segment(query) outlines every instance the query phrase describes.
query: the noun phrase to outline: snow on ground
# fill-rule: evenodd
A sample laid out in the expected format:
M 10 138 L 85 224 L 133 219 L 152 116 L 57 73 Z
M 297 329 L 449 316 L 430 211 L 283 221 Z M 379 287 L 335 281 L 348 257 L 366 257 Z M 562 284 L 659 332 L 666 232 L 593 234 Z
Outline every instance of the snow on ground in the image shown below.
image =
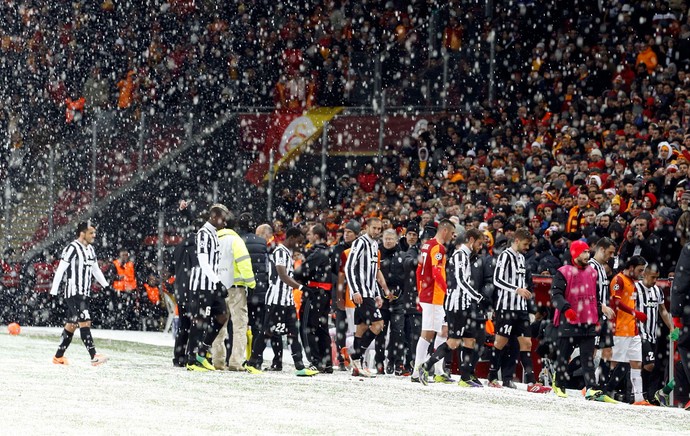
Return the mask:
M 51 359 L 59 340 L 60 329 L 24 328 L 20 336 L 9 336 L 4 327 L 0 327 L 0 366 L 4 371 L 0 379 L 0 390 L 3 394 L 0 434 L 180 434 L 193 432 L 203 434 L 380 434 L 572 434 L 615 435 L 690 434 L 690 414 L 680 409 L 590 403 L 574 392 L 566 399 L 505 389 L 463 389 L 453 385 L 432 385 L 425 387 L 391 375 L 365 380 L 340 372 L 308 378 L 298 378 L 290 371 L 253 376 L 245 373 L 219 372 L 198 373 L 171 366 L 171 336 L 153 332 L 126 332 L 94 330 L 98 351 L 109 356 L 111 361 L 99 367 L 90 367 L 87 353 L 77 333 L 68 352 L 69 366 L 53 366 Z M 264 359 L 270 362 L 269 349 Z

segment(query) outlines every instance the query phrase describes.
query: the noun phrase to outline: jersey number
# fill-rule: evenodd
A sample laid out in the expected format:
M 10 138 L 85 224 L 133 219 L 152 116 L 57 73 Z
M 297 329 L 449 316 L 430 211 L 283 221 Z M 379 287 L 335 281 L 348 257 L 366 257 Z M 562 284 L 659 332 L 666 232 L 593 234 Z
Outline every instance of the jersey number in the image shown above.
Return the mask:
M 205 313 L 206 318 L 207 317 L 211 315 L 211 307 L 209 306 L 207 306 L 204 313 Z
M 273 330 L 275 333 L 282 334 L 286 332 L 286 324 L 284 323 L 276 323 L 274 327 L 273 326 Z
M 502 335 L 506 336 L 510 336 L 513 326 L 511 325 L 503 325 L 499 331 Z
M 655 353 L 653 351 L 649 351 L 648 354 L 648 361 L 652 362 L 655 361 Z

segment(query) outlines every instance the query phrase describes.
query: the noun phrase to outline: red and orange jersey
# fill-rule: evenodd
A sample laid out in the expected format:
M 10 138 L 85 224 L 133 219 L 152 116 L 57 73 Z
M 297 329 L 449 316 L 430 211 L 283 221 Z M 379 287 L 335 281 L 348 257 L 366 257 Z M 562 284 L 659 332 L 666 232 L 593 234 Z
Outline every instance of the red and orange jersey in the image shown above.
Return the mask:
M 618 299 L 621 304 L 634 309 L 636 304 L 636 292 L 634 280 L 628 277 L 621 272 L 616 275 L 611 281 L 610 286 L 611 291 L 612 307 L 616 307 L 614 300 Z M 616 311 L 614 336 L 631 337 L 638 335 L 637 323 L 635 317 L 621 308 Z
M 439 305 L 443 304 L 447 288 L 446 275 L 446 248 L 433 237 L 423 245 L 421 251 L 421 259 L 416 272 L 417 286 L 420 303 L 427 303 Z

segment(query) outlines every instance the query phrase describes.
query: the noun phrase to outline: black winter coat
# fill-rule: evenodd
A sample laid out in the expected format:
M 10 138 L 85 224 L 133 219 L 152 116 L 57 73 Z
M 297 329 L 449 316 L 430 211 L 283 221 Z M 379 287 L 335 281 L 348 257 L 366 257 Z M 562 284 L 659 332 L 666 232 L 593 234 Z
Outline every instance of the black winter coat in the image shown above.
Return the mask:
M 676 264 L 675 275 L 671 286 L 670 305 L 670 310 L 672 317 L 680 317 L 684 325 L 690 325 L 690 243 L 687 243 L 683 248 Z
M 174 294 L 178 303 L 184 305 L 188 302 L 189 294 L 188 296 L 190 276 L 192 268 L 199 265 L 198 259 L 196 253 L 196 243 L 195 241 L 196 235 L 192 234 L 176 246 L 173 252 L 172 259 L 172 264 L 170 270 L 174 272 L 175 277 L 174 288 Z
M 384 299 L 384 306 L 397 307 L 401 307 L 405 304 L 399 300 L 404 290 L 405 274 L 403 263 L 406 252 L 401 250 L 399 245 L 391 249 L 380 248 L 381 257 L 380 268 L 390 292 L 398 297 L 391 301 Z
M 245 243 L 251 259 L 252 268 L 256 282 L 256 286 L 251 294 L 250 299 L 253 304 L 260 304 L 264 302 L 269 282 L 268 273 L 268 251 L 267 242 L 264 238 L 252 233 L 238 233 Z

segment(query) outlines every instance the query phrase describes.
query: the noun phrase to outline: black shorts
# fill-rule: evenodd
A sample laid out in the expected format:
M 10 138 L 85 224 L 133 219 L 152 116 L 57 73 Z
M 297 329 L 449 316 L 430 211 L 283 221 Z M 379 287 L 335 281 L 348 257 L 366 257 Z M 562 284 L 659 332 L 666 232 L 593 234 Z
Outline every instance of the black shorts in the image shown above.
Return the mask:
M 484 331 L 486 321 L 473 319 L 469 316 L 469 312 L 459 311 L 446 311 L 446 320 L 448 327 L 448 337 L 452 339 L 477 339 Z
M 196 316 L 207 317 L 227 314 L 227 309 L 225 299 L 218 294 L 215 290 L 197 290 L 198 302 L 198 308 L 196 312 Z
M 613 338 L 613 334 L 610 322 L 607 319 L 603 318 L 600 321 L 600 325 L 601 327 L 599 335 L 595 339 L 595 348 L 597 349 L 612 348 L 614 343 Z
M 527 312 L 509 311 L 495 312 L 495 329 L 496 335 L 507 337 L 514 337 L 531 336 L 529 315 Z
M 277 336 L 287 335 L 291 337 L 298 337 L 298 330 L 296 324 L 297 314 L 294 306 L 265 305 L 264 330 L 266 336 L 279 335 Z
M 365 324 L 370 325 L 375 322 L 383 320 L 383 317 L 380 309 L 376 307 L 376 302 L 374 298 L 363 298 L 362 303 L 355 308 L 354 317 L 355 325 Z
M 646 340 L 642 340 L 642 365 L 655 364 L 656 360 L 656 344 Z
M 66 318 L 66 322 L 71 323 L 86 322 L 91 320 L 89 301 L 89 297 L 81 295 L 75 295 L 66 299 L 67 313 Z

